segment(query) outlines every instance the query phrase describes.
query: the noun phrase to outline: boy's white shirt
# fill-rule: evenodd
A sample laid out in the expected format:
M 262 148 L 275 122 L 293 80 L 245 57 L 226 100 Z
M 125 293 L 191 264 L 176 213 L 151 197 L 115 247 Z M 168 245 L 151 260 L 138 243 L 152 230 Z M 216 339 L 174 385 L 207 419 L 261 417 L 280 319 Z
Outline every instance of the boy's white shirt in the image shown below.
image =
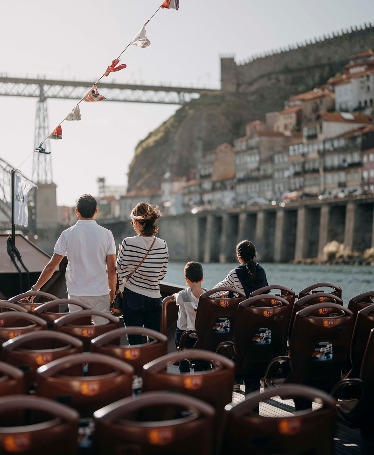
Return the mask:
M 195 326 L 196 312 L 198 306 L 199 298 L 196 298 L 193 294 L 191 288 L 187 288 L 174 294 L 176 303 L 179 307 L 177 323 L 177 327 L 181 330 L 195 330 Z

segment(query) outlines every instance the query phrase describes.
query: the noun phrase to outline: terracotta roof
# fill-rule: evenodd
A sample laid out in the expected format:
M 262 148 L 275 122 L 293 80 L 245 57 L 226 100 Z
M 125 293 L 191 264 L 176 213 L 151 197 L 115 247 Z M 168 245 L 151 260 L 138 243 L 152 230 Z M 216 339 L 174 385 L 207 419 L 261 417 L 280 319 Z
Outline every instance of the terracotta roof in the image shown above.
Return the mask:
M 296 101 L 305 101 L 303 102 L 309 101 L 327 96 L 334 96 L 334 94 L 331 90 L 325 89 L 313 89 L 313 90 L 302 93 L 289 98 L 289 102 Z
M 279 114 L 285 115 L 283 114 L 288 114 L 295 113 L 302 110 L 302 107 L 300 106 L 291 106 L 293 107 L 288 107 L 279 112 L 281 113 Z
M 318 114 L 317 118 L 322 118 L 324 121 L 329 122 L 355 123 L 372 123 L 372 117 L 366 114 L 356 113 L 332 112 L 334 113 L 327 112 L 323 112 Z

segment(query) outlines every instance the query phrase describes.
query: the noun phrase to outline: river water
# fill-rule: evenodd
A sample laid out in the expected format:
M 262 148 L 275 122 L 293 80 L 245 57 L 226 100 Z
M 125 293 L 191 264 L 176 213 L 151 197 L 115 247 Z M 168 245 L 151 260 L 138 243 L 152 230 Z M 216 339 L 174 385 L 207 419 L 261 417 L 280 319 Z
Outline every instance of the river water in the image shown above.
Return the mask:
M 368 266 L 340 265 L 323 265 L 307 264 L 303 265 L 295 264 L 274 264 L 261 263 L 265 270 L 267 275 L 268 283 L 274 285 L 281 285 L 293 289 L 297 295 L 303 289 L 315 283 L 322 283 L 322 282 L 334 284 L 342 288 L 342 298 L 345 306 L 347 306 L 350 299 L 355 296 L 365 292 L 374 290 L 374 267 Z M 231 269 L 237 267 L 236 263 L 228 263 L 224 264 L 213 263 L 209 264 L 203 264 L 204 274 L 204 281 L 203 286 L 208 290 L 224 278 Z M 185 285 L 183 271 L 185 263 L 179 262 L 169 262 L 167 273 L 164 281 L 180 285 Z

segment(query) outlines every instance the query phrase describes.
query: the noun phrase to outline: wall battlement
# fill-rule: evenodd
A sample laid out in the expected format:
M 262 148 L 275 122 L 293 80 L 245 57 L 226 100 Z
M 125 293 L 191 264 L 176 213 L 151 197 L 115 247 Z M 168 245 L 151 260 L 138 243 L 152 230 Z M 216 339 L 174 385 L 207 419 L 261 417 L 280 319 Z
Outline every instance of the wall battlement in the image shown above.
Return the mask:
M 369 23 L 361 26 L 354 27 L 317 38 L 301 43 L 297 43 L 288 47 L 253 56 L 243 63 L 236 63 L 234 56 L 221 56 L 221 88 L 223 92 L 240 93 L 250 93 L 267 84 L 274 85 L 274 80 L 280 84 L 288 84 L 290 95 L 311 89 L 318 85 L 326 83 L 328 78 L 341 71 L 353 55 L 357 54 L 374 47 L 374 23 Z

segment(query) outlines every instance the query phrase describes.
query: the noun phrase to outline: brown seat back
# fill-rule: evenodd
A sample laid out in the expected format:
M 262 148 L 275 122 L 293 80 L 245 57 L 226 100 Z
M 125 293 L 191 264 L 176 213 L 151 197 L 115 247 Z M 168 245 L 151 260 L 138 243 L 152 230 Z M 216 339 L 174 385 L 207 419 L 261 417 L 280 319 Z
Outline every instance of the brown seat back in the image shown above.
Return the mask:
M 110 331 L 119 327 L 120 323 L 120 319 L 108 313 L 92 310 L 81 310 L 75 312 L 69 313 L 54 321 L 54 330 L 74 336 L 80 339 L 83 343 L 83 348 L 86 352 L 90 351 L 91 341 L 94 338 L 102 334 Z M 107 320 L 106 324 L 94 325 L 91 319 L 94 316 L 99 316 Z
M 336 419 L 335 400 L 322 391 L 309 387 L 293 384 L 265 390 L 263 393 L 254 392 L 246 396 L 245 400 L 236 405 L 228 405 L 225 409 L 225 419 L 224 438 L 222 446 L 222 454 L 229 455 L 246 455 L 250 453 L 261 455 L 269 454 L 312 454 L 329 455 L 334 452 L 334 442 Z M 295 412 L 292 400 L 282 400 L 282 396 L 290 398 L 299 398 L 317 402 L 319 405 L 318 409 L 300 412 Z
M 34 309 L 38 306 L 45 302 L 57 299 L 58 297 L 52 294 L 47 293 L 42 291 L 27 291 L 27 292 L 19 294 L 9 299 L 10 303 L 16 303 L 24 307 L 28 312 L 33 313 Z M 28 298 L 33 297 L 32 301 Z
M 7 363 L 0 361 L 0 396 L 4 396 L 16 394 L 21 394 L 26 393 L 26 390 L 23 371 Z
M 252 292 L 249 297 L 252 297 L 257 295 L 270 293 L 271 294 L 277 296 L 279 296 L 286 300 L 290 303 L 291 312 L 296 298 L 296 292 L 291 289 L 287 287 L 280 285 L 272 284 L 274 285 L 269 285 L 258 289 Z
M 142 375 L 143 383 L 143 392 L 168 390 L 173 392 L 180 393 L 194 397 L 204 401 L 213 406 L 216 412 L 215 422 L 216 438 L 218 444 L 219 434 L 224 406 L 232 400 L 232 395 L 234 382 L 235 368 L 234 363 L 230 360 L 216 353 L 204 350 L 196 349 L 188 349 L 174 353 L 168 354 L 152 361 L 144 366 Z M 204 371 L 180 374 L 178 367 L 172 365 L 186 359 L 192 361 L 200 360 L 209 363 L 210 367 Z
M 329 393 L 334 384 L 342 378 L 342 370 L 349 355 L 351 337 L 353 330 L 354 318 L 352 312 L 339 304 L 324 302 L 309 306 L 297 312 L 289 344 L 289 352 L 292 370 L 285 381 L 289 383 L 299 383 L 319 388 Z
M 83 351 L 83 343 L 77 338 L 63 333 L 52 331 L 34 331 L 16 337 L 5 342 L 2 347 L 1 354 L 1 360 L 15 366 L 24 372 L 27 391 L 31 387 L 35 386 L 36 378 L 36 371 L 38 367 L 59 358 L 69 355 L 79 353 Z
M 190 396 L 161 391 L 159 392 L 148 392 L 137 396 L 125 398 L 109 405 L 95 412 L 94 417 L 95 428 L 94 439 L 94 444 L 98 451 L 107 455 L 114 455 L 118 453 L 155 454 L 176 455 L 213 455 L 214 423 L 214 409 L 206 403 Z
M 53 455 L 78 455 L 78 421 L 79 417 L 77 412 L 63 405 L 42 397 L 36 399 L 32 396 L 22 395 L 9 395 L 0 398 L 0 443 L 1 453 L 21 453 L 25 455 Z
M 309 306 L 324 302 L 329 302 L 341 305 L 343 306 L 343 302 L 341 298 L 333 294 L 322 292 L 308 294 L 301 298 L 295 301 L 292 311 L 290 320 L 289 331 L 289 338 L 291 335 L 292 329 L 294 324 L 295 314 L 302 309 Z
M 102 354 L 84 352 L 77 354 L 71 355 L 57 359 L 37 369 L 36 390 L 37 395 L 56 400 L 74 408 L 79 412 L 81 417 L 90 417 L 94 411 L 115 401 L 132 394 L 133 368 L 125 362 Z
M 334 284 L 327 282 L 319 282 L 311 285 L 303 289 L 299 292 L 298 297 L 300 299 L 308 295 L 320 292 L 323 292 L 331 294 L 336 296 L 340 298 L 341 300 L 342 296 L 342 288 Z
M 90 305 L 84 303 L 77 300 L 63 298 L 65 299 L 58 299 L 47 302 L 37 306 L 34 310 L 33 313 L 39 317 L 47 321 L 47 329 L 53 329 L 55 320 L 67 314 L 68 304 L 73 304 L 80 307 L 82 309 L 91 309 Z
M 134 368 L 134 374 L 141 376 L 143 365 L 157 358 L 167 354 L 167 346 L 168 340 L 166 336 L 159 332 L 147 328 L 146 327 L 122 327 L 103 334 L 91 340 L 91 352 L 95 352 L 108 355 L 127 362 Z M 145 342 L 144 344 L 130 345 L 127 338 L 128 335 L 142 335 Z
M 0 300 L 0 313 L 11 311 L 14 311 L 27 312 L 27 309 L 20 305 L 19 304 L 10 302 L 6 300 Z
M 349 377 L 356 378 L 360 376 L 361 366 L 367 344 L 370 333 L 374 326 L 374 305 L 371 304 L 358 311 L 356 316 L 354 328 L 351 343 L 351 370 L 349 373 Z
M 0 313 L 0 342 L 2 343 L 8 340 L 23 334 L 34 331 L 46 329 L 47 323 L 42 319 L 28 312 L 12 311 Z
M 349 309 L 353 312 L 356 317 L 358 312 L 358 311 L 374 303 L 374 291 L 369 291 L 364 293 L 363 293 L 356 296 L 350 299 L 348 305 L 348 309 Z
M 286 300 L 281 297 L 268 294 L 260 294 L 249 298 L 239 303 L 234 328 L 235 349 L 236 353 L 234 360 L 236 369 L 236 376 L 245 379 L 246 389 L 247 393 L 260 387 L 259 381 L 265 372 L 267 364 L 271 361 L 272 358 L 286 353 L 287 345 L 288 329 L 291 313 L 291 304 Z
M 238 306 L 241 301 L 245 300 L 245 294 L 239 291 L 229 287 L 219 287 L 206 292 L 200 296 L 196 315 L 195 325 L 197 338 L 196 348 L 215 352 L 217 347 L 221 342 L 232 340 L 234 323 Z

